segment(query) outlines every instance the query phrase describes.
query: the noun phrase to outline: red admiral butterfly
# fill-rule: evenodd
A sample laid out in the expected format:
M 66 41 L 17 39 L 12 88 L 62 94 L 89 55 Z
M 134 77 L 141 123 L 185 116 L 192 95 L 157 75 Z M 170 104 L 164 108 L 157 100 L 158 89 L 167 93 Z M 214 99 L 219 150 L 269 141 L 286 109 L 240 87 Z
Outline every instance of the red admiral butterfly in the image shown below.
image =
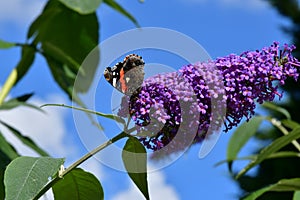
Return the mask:
M 136 54 L 129 54 L 131 55 L 127 55 L 124 59 L 123 62 L 118 62 L 115 66 L 111 67 L 107 67 L 104 72 L 104 76 L 107 81 L 114 87 L 120 91 L 125 94 L 131 94 L 136 91 L 136 89 L 140 87 L 142 85 L 144 78 L 144 64 L 145 64 L 141 56 L 139 56 Z

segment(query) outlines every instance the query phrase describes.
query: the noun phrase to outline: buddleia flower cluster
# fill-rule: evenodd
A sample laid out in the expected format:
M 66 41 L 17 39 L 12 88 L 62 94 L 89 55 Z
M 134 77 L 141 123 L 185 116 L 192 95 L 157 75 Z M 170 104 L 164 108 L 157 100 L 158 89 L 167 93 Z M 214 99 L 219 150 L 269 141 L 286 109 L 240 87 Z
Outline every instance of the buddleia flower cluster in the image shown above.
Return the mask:
M 119 115 L 125 117 L 126 113 L 129 114 L 137 129 L 137 135 L 142 143 L 149 149 L 156 151 L 162 149 L 167 152 L 175 152 L 179 150 L 183 150 L 191 144 L 200 142 L 209 137 L 209 134 L 219 130 L 221 126 L 225 133 L 239 124 L 243 118 L 249 119 L 255 114 L 256 102 L 260 104 L 266 101 L 272 101 L 277 95 L 280 99 L 283 95 L 278 91 L 278 87 L 284 84 L 286 79 L 290 77 L 297 80 L 299 75 L 296 68 L 300 66 L 299 61 L 291 55 L 296 46 L 283 45 L 282 48 L 277 41 L 270 46 L 260 50 L 243 52 L 239 55 L 233 54 L 223 57 L 218 58 L 213 61 L 191 64 L 184 66 L 176 72 L 156 75 L 145 80 L 142 85 L 133 95 L 124 97 L 119 111 Z

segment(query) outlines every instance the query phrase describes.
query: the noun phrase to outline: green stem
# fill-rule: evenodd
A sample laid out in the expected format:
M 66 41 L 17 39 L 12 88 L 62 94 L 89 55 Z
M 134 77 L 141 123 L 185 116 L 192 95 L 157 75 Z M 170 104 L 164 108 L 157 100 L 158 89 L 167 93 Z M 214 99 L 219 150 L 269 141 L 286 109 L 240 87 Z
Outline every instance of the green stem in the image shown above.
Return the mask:
M 77 167 L 85 161 L 100 151 L 109 146 L 115 142 L 123 138 L 128 136 L 128 134 L 123 131 L 124 132 L 122 132 L 113 138 L 107 141 L 94 149 L 86 154 L 78 160 L 76 161 L 72 164 L 64 171 L 53 179 L 46 185 L 45 185 L 35 197 L 33 200 L 37 200 L 48 191 L 51 187 L 72 170 Z
M 17 80 L 17 70 L 15 67 L 11 72 L 4 85 L 3 86 L 3 87 L 0 93 L 0 105 L 2 105 L 5 99 L 9 93 L 12 87 L 13 87 Z

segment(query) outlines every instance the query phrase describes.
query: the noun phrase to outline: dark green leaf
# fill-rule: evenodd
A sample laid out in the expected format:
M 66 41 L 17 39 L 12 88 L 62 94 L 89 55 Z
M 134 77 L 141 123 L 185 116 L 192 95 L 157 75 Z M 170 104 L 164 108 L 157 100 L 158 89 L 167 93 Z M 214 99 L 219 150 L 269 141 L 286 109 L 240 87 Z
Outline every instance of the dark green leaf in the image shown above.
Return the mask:
M 293 200 L 300 200 L 300 191 L 295 191 L 293 196 Z
M 103 0 L 103 2 L 107 4 L 109 6 L 125 16 L 129 19 L 138 27 L 139 27 L 139 25 L 136 19 L 128 12 L 120 5 L 115 1 L 113 0 Z
M 266 108 L 280 113 L 286 117 L 287 119 L 291 119 L 290 113 L 285 109 L 273 103 L 269 102 L 265 102 L 265 103 L 261 105 Z
M 267 186 L 267 187 L 262 188 L 254 192 L 253 192 L 241 200 L 254 200 L 258 198 L 260 196 L 266 192 L 270 190 L 271 186 Z
M 300 138 L 300 127 L 297 127 L 287 135 L 285 135 L 279 138 L 274 141 L 269 145 L 263 149 L 261 151 L 257 156 L 256 159 L 251 162 L 244 168 L 240 171 L 236 177 L 237 178 L 238 178 L 244 174 L 249 170 L 260 163 L 271 155 L 276 152 L 283 147 L 292 142 L 292 141 L 297 139 Z
M 6 198 L 6 200 L 18 200 L 31 199 L 37 195 L 38 193 L 49 180 L 49 177 L 51 177 L 57 173 L 60 166 L 64 163 L 64 159 L 57 159 L 46 157 L 35 158 L 31 157 L 18 157 L 9 164 L 5 172 L 4 179 Z
M 75 168 L 77 169 L 74 169 L 65 176 L 60 180 L 52 187 L 54 195 L 55 200 L 64 200 L 68 199 L 77 200 L 94 200 L 92 199 L 102 200 L 104 199 L 104 195 L 102 187 L 100 183 L 96 177 L 94 175 L 79 168 Z
M 281 121 L 283 125 L 291 129 L 293 129 L 297 127 L 298 126 L 300 126 L 300 124 L 292 120 L 283 120 Z
M 16 159 L 14 158 L 18 157 L 18 154 L 13 146 L 8 142 L 7 141 L 4 137 L 0 131 L 0 151 L 4 154 L 11 160 Z
M 4 180 L 4 173 L 7 166 L 11 161 L 11 160 L 5 153 L 1 151 L 1 148 L 0 151 L 0 199 L 3 200 L 5 199 L 5 195 Z
M 8 110 L 13 109 L 19 106 L 24 106 L 32 108 L 42 112 L 44 111 L 39 107 L 36 106 L 32 104 L 26 103 L 26 101 L 33 95 L 31 94 L 24 94 L 26 95 L 22 95 L 22 96 L 11 99 L 5 102 L 0 106 L 0 110 Z
M 239 126 L 233 134 L 229 142 L 227 149 L 227 153 L 228 167 L 231 172 L 232 169 L 232 161 L 236 159 L 238 154 L 242 148 L 253 135 L 255 134 L 261 123 L 264 119 L 264 117 L 260 116 L 255 116 L 248 122 L 246 122 Z
M 102 1 L 103 0 L 94 0 L 90 1 L 80 0 L 58 0 L 69 8 L 81 14 L 89 14 L 96 11 L 96 10 L 99 6 Z
M 29 45 L 23 45 L 22 48 L 21 59 L 17 65 L 16 70 L 17 68 L 17 80 L 15 84 L 20 80 L 23 78 L 23 77 L 28 71 L 32 65 L 34 61 L 36 52 L 35 48 Z
M 96 14 L 94 13 L 86 15 L 82 15 L 68 8 L 58 1 L 50 0 L 43 11 L 43 12 L 32 24 L 28 32 L 28 38 L 32 38 L 36 46 L 40 42 L 44 55 L 50 67 L 50 69 L 55 80 L 59 85 L 69 96 L 71 100 L 72 98 L 73 88 L 76 77 L 80 83 L 76 85 L 75 92 L 82 92 L 86 92 L 93 80 L 96 69 L 98 65 L 99 57 L 96 57 L 93 62 L 89 63 L 89 66 L 80 67 L 86 57 L 98 44 L 98 22 Z
M 9 129 L 22 143 L 29 147 L 36 152 L 42 156 L 48 156 L 48 154 L 41 148 L 36 144 L 35 143 L 32 139 L 26 136 L 24 136 L 17 130 L 11 126 L 4 122 L 0 120 L 0 123 Z
M 130 137 L 127 141 L 125 145 L 122 153 L 122 157 L 124 165 L 130 177 L 139 189 L 142 192 L 146 199 L 149 199 L 148 187 L 147 178 L 147 156 L 145 148 L 140 142 L 139 140 L 133 137 Z
M 295 191 L 300 190 L 300 178 L 295 178 L 291 179 L 283 179 L 278 182 L 277 183 L 260 189 L 252 193 L 243 199 L 244 200 L 254 200 L 266 192 L 271 191 L 283 192 L 286 191 Z
M 0 49 L 5 49 L 10 48 L 16 45 L 15 43 L 7 42 L 0 39 Z

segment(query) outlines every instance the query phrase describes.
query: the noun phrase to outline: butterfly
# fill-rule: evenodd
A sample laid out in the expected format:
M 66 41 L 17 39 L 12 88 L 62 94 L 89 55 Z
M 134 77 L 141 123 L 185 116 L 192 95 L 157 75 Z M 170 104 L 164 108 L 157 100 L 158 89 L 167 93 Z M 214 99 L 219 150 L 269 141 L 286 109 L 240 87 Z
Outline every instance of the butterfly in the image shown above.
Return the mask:
M 141 56 L 140 56 L 136 54 L 131 54 L 126 56 L 122 62 L 119 62 L 112 67 L 107 67 L 104 71 L 104 76 L 107 81 L 115 88 L 119 90 L 121 92 L 125 94 L 131 94 L 135 92 L 142 85 L 144 78 L 144 64 L 145 64 Z

